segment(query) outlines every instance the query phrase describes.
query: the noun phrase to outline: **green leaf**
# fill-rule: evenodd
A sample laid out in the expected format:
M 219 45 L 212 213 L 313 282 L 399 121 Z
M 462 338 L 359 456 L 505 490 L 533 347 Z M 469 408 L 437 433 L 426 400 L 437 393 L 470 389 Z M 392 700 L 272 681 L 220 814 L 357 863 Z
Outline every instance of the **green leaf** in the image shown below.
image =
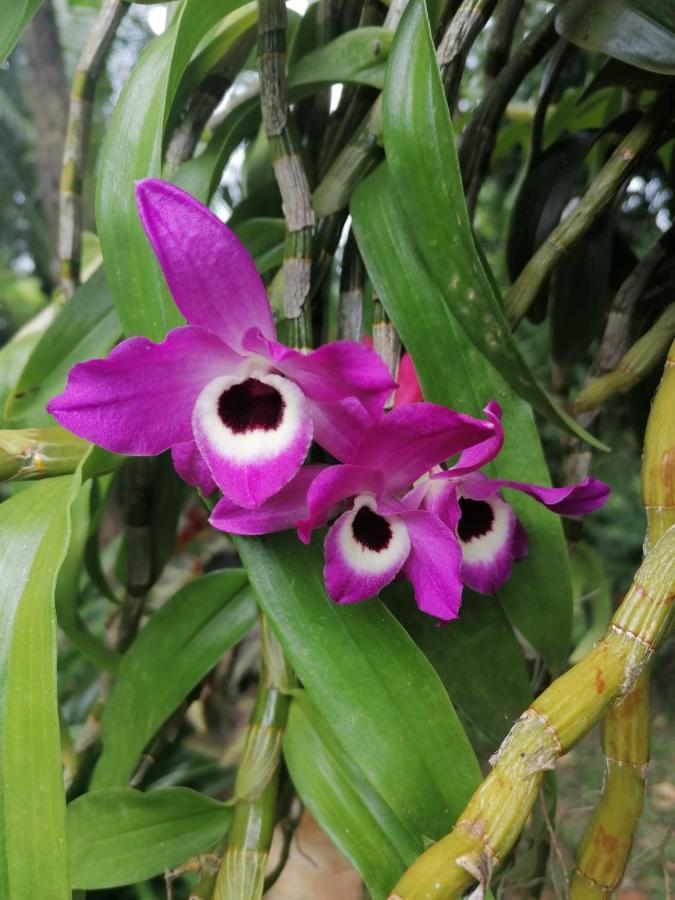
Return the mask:
M 451 313 L 473 343 L 518 393 L 544 415 L 597 447 L 604 447 L 596 438 L 586 432 L 537 383 L 511 334 L 500 302 L 477 253 L 465 204 L 453 133 L 423 0 L 410 0 L 397 31 L 389 58 L 384 92 L 383 125 L 386 156 L 397 195 L 418 244 L 419 250 Z
M 18 41 L 23 31 L 39 8 L 43 0 L 0 0 L 0 22 L 2 22 L 2 29 L 0 33 L 0 63 L 4 62 Z
M 309 549 L 300 546 L 294 533 L 286 533 L 259 539 L 236 538 L 236 543 L 259 601 L 307 693 L 331 727 L 335 739 L 401 821 L 422 841 L 423 835 L 435 840 L 447 831 L 448 824 L 462 810 L 480 776 L 474 754 L 435 671 L 402 628 L 378 600 L 351 606 L 336 606 L 326 597 L 322 573 L 322 549 L 317 539 Z
M 101 153 L 96 208 L 97 223 L 110 291 L 126 334 L 144 334 L 155 340 L 161 339 L 169 329 L 181 323 L 181 317 L 169 295 L 153 253 L 140 225 L 134 200 L 134 182 L 142 178 L 161 175 L 162 148 L 168 117 L 182 77 L 194 53 L 212 28 L 226 15 L 243 5 L 243 0 L 185 0 L 176 13 L 166 31 L 149 43 L 127 81 L 113 113 Z
M 20 900 L 46 899 L 68 900 L 70 894 L 65 845 L 65 800 L 62 773 L 56 687 L 56 626 L 54 608 L 55 581 L 67 548 L 69 531 L 69 509 L 80 485 L 80 472 L 75 475 L 42 481 L 6 500 L 0 507 L 0 681 L 0 896 Z
M 18 375 L 22 370 L 34 347 L 40 338 L 42 330 L 40 329 L 23 331 L 13 336 L 0 350 L 0 426 L 4 428 L 10 423 L 5 414 L 5 407 L 9 397 L 13 395 Z
M 241 570 L 225 570 L 194 579 L 177 592 L 150 620 L 124 656 L 117 672 L 117 677 L 102 717 L 101 728 L 103 751 L 95 769 L 92 784 L 94 788 L 105 788 L 125 783 L 131 775 L 142 751 L 155 732 L 194 687 L 218 661 L 253 625 L 257 609 L 250 592 L 245 590 L 246 576 Z
M 465 588 L 459 619 L 440 627 L 429 617 L 418 615 L 411 589 L 405 582 L 396 582 L 386 590 L 382 598 L 435 667 L 453 702 L 462 713 L 488 740 L 492 746 L 497 747 L 513 723 L 532 700 L 528 673 L 523 654 L 505 614 L 493 597 L 479 595 Z
M 107 288 L 103 268 L 99 268 L 76 292 L 60 311 L 42 335 L 24 365 L 12 395 L 8 399 L 5 412 L 13 425 L 53 424 L 53 419 L 44 411 L 47 401 L 63 390 L 69 370 L 77 362 L 105 354 L 120 337 L 120 325 Z
M 303 802 L 341 852 L 360 872 L 373 900 L 385 900 L 392 886 L 419 854 L 419 842 L 395 814 L 369 782 L 362 772 L 336 742 L 330 729 L 304 691 L 298 691 L 292 702 L 284 738 L 284 755 L 293 783 Z
M 307 93 L 298 89 L 338 83 L 351 83 L 368 85 L 379 89 L 383 88 L 385 63 L 392 41 L 393 35 L 389 30 L 379 27 L 362 27 L 342 34 L 334 40 L 316 50 L 305 55 L 290 68 L 288 83 L 289 89 L 296 89 L 293 94 L 294 99 Z
M 471 344 L 456 321 L 437 283 L 432 280 L 416 245 L 414 233 L 396 197 L 389 171 L 383 166 L 362 183 L 354 194 L 351 208 L 354 231 L 370 277 L 403 342 L 413 357 L 425 398 L 478 416 L 488 401 L 495 398 L 502 407 L 506 438 L 504 448 L 488 471 L 496 477 L 550 484 L 550 478 L 530 408 L 520 399 L 481 353 Z M 511 621 L 555 670 L 566 662 L 571 630 L 571 585 L 565 542 L 558 517 L 526 497 L 510 491 L 507 495 L 528 535 L 529 553 L 526 559 L 515 566 L 511 577 L 497 594 Z
M 600 52 L 640 68 L 659 73 L 675 74 L 675 19 L 672 0 L 568 0 L 561 7 L 556 17 L 556 29 L 565 39 L 586 49 Z
M 281 265 L 283 261 L 285 236 L 285 223 L 283 219 L 275 218 L 253 218 L 245 221 L 233 228 L 254 260 L 258 271 L 262 274 Z
M 229 825 L 230 811 L 224 804 L 187 788 L 169 788 L 144 793 L 128 787 L 119 787 L 103 790 L 96 790 L 80 796 L 68 805 L 68 852 L 73 889 L 93 890 L 135 883 L 163 873 L 168 868 L 176 867 L 193 855 L 207 851 L 221 839 Z

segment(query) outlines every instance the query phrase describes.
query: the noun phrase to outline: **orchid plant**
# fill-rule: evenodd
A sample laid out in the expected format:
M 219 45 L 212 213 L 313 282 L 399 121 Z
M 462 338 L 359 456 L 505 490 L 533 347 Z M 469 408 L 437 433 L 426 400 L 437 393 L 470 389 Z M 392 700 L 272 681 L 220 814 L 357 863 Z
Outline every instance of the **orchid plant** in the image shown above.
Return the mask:
M 633 844 L 648 843 L 638 829 L 649 756 L 649 703 L 666 681 L 653 656 L 673 629 L 675 580 L 672 261 L 672 173 L 666 164 L 673 133 L 672 23 L 661 0 L 442 2 L 437 0 L 100 2 L 0 1 L 0 139 L 4 173 L 0 339 L 40 304 L 45 308 L 0 349 L 0 900 L 69 900 L 102 891 L 113 900 L 450 900 L 459 896 L 608 897 L 619 888 Z M 602 720 L 603 775 L 584 834 L 569 811 L 577 799 L 570 775 L 592 758 L 593 726 Z M 663 888 L 662 867 L 644 852 L 632 860 L 631 883 Z M 560 772 L 556 762 L 586 734 L 587 749 Z M 60 85 L 78 55 L 71 92 Z

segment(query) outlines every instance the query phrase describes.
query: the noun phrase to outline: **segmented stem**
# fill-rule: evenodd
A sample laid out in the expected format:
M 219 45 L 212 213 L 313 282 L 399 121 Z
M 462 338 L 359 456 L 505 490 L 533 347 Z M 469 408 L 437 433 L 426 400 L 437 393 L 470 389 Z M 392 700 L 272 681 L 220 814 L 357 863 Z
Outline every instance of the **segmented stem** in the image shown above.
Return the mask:
M 255 705 L 248 728 L 244 749 L 235 784 L 233 816 L 227 834 L 226 846 L 213 895 L 214 900 L 256 900 L 262 895 L 267 858 L 275 822 L 275 813 L 282 738 L 290 702 L 290 692 L 294 686 L 293 674 L 265 618 L 262 618 L 262 665 Z
M 128 0 L 103 0 L 98 17 L 81 53 L 72 83 L 60 183 L 59 218 L 59 252 L 61 281 L 67 297 L 71 295 L 80 282 L 82 215 L 82 192 L 93 110 L 96 85 L 103 69 L 107 54 L 118 27 L 129 6 Z
M 401 341 L 394 326 L 379 299 L 375 299 L 374 303 L 373 316 L 373 348 L 383 360 L 393 378 L 397 378 L 401 352 Z M 389 408 L 393 402 L 393 392 L 385 407 Z
M 91 444 L 81 439 L 59 427 L 49 427 L 0 431 L 0 481 L 13 480 L 31 480 L 73 473 Z
M 512 326 L 516 326 L 534 301 L 544 283 L 557 263 L 588 231 L 614 197 L 627 176 L 652 150 L 661 133 L 663 127 L 672 114 L 672 104 L 675 97 L 675 81 L 665 89 L 638 123 L 626 136 L 600 171 L 579 203 L 568 217 L 553 230 L 525 267 L 507 294 L 504 301 L 505 311 Z
M 496 13 L 485 53 L 485 78 L 490 82 L 498 75 L 507 63 L 516 27 L 524 4 L 524 0 L 504 0 L 500 4 Z
M 338 335 L 340 339 L 347 340 L 360 341 L 362 336 L 363 300 L 363 293 L 365 273 L 365 267 L 352 230 L 350 229 L 343 255 L 340 285 Z
M 671 528 L 658 542 L 644 560 L 623 602 L 615 614 L 604 637 L 585 658 L 551 684 L 522 715 L 492 759 L 493 770 L 477 790 L 450 834 L 428 849 L 407 871 L 394 889 L 390 900 L 450 900 L 475 879 L 487 884 L 491 873 L 513 846 L 537 798 L 543 772 L 553 767 L 557 758 L 569 750 L 592 726 L 614 700 L 630 692 L 668 632 L 673 619 L 675 588 L 675 528 Z
M 450 112 L 452 115 L 457 102 L 461 80 L 467 55 L 476 38 L 488 22 L 498 0 L 463 0 L 449 23 L 438 47 L 437 55 Z
M 258 63 L 260 78 L 260 94 L 263 124 L 268 141 L 276 179 L 279 186 L 286 225 L 286 242 L 283 266 L 284 280 L 284 313 L 291 325 L 291 343 L 300 348 L 311 346 L 310 312 L 303 307 L 310 290 L 313 230 L 315 221 L 309 185 L 300 154 L 299 143 L 289 111 L 285 71 L 287 14 L 284 0 L 260 0 L 258 28 Z
M 671 342 L 675 337 L 675 304 L 670 304 L 650 329 L 635 342 L 619 361 L 615 369 L 599 377 L 590 380 L 576 400 L 574 405 L 576 411 L 587 411 L 597 408 L 615 394 L 627 391 L 658 365 Z
M 647 666 L 621 702 L 609 709 L 604 720 L 602 745 L 606 761 L 606 774 L 600 799 L 584 835 L 576 860 L 576 872 L 571 885 L 570 900 L 588 900 L 608 897 L 621 883 L 643 806 L 645 783 L 650 751 L 650 721 L 649 694 L 651 667 Z M 647 515 L 648 529 L 645 544 L 646 552 L 675 524 L 675 419 L 672 414 L 675 404 L 675 341 L 650 413 L 645 436 L 642 475 L 642 493 Z

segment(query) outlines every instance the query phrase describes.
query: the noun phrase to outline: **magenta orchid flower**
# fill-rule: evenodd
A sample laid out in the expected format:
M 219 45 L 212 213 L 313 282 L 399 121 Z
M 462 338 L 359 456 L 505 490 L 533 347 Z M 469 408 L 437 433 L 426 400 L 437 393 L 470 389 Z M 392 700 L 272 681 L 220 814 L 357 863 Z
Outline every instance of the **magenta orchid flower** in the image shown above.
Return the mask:
M 590 477 L 577 484 L 559 488 L 552 488 L 511 480 L 489 478 L 478 470 L 498 454 L 504 441 L 501 423 L 501 407 L 492 401 L 484 410 L 495 426 L 494 438 L 476 447 L 469 448 L 461 454 L 456 465 L 445 471 L 438 470 L 422 481 L 403 499 L 405 503 L 433 513 L 455 534 L 462 556 L 461 577 L 464 584 L 480 593 L 492 593 L 510 577 L 513 562 L 523 558 L 527 552 L 527 537 L 511 506 L 501 495 L 501 489 L 508 488 L 523 492 L 559 515 L 574 516 L 587 514 L 603 505 L 610 492 L 609 485 Z
M 258 510 L 240 510 L 225 498 L 215 507 L 210 521 L 215 527 L 238 534 L 259 534 L 298 525 L 299 536 L 307 543 L 311 532 L 341 511 L 326 535 L 324 577 L 329 596 L 338 603 L 353 603 L 373 597 L 402 571 L 413 584 L 418 608 L 442 620 L 456 618 L 461 600 L 461 549 L 455 536 L 435 513 L 406 503 L 404 497 L 415 480 L 451 456 L 478 443 L 494 440 L 495 421 L 482 421 L 424 401 L 394 409 L 366 431 L 356 417 L 342 423 L 351 451 L 344 464 L 325 467 L 306 467 L 286 488 Z
M 340 452 L 343 440 L 339 425 L 347 407 L 368 421 L 379 413 L 395 385 L 379 356 L 356 342 L 334 342 L 306 355 L 278 343 L 270 304 L 254 263 L 236 236 L 202 204 L 177 187 L 151 178 L 136 185 L 139 214 L 175 302 L 189 324 L 175 329 L 159 344 L 138 336 L 124 341 L 104 359 L 77 364 L 71 371 L 65 391 L 49 403 L 48 410 L 66 429 L 111 451 L 128 455 L 156 455 L 170 448 L 177 472 L 207 495 L 217 487 L 234 503 L 247 508 L 258 507 L 288 484 L 301 467 L 313 438 L 330 453 Z

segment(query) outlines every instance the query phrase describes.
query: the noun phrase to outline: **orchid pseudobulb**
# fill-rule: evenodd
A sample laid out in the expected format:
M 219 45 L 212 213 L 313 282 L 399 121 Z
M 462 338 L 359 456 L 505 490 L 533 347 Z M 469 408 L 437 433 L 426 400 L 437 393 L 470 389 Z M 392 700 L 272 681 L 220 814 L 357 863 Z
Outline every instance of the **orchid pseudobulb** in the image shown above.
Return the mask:
M 49 403 L 48 410 L 65 428 L 111 451 L 131 455 L 155 455 L 170 448 L 179 475 L 208 495 L 217 486 L 228 499 L 243 507 L 256 508 L 288 484 L 301 467 L 313 439 L 331 453 L 339 451 L 342 439 L 339 425 L 345 403 L 355 409 L 365 422 L 378 415 L 394 384 L 379 356 L 356 342 L 334 342 L 306 355 L 277 343 L 273 317 L 265 289 L 252 260 L 235 235 L 203 205 L 177 187 L 152 178 L 137 184 L 137 203 L 141 219 L 175 301 L 189 325 L 172 330 L 159 345 L 139 336 L 124 341 L 104 359 L 81 363 L 72 369 L 65 391 Z

